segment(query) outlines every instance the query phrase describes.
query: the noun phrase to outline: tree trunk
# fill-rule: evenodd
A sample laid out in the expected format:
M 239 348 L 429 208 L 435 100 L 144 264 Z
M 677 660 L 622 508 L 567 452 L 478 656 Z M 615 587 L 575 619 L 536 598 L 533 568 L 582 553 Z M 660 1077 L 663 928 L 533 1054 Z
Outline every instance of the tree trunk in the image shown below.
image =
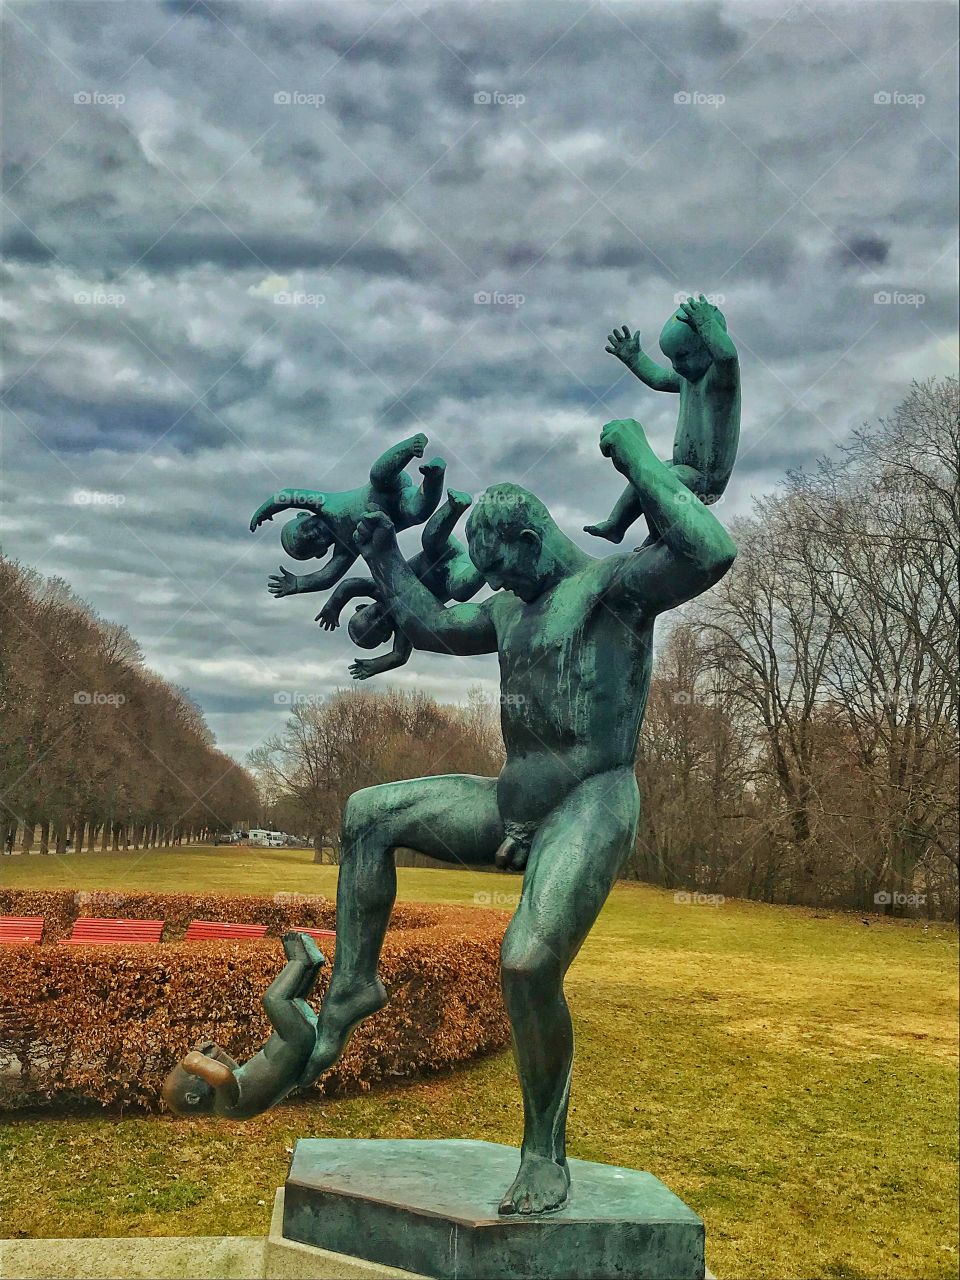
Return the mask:
M 49 853 L 49 834 L 50 824 L 48 819 L 44 818 L 40 824 L 40 842 L 39 851 L 41 855 L 45 855 Z

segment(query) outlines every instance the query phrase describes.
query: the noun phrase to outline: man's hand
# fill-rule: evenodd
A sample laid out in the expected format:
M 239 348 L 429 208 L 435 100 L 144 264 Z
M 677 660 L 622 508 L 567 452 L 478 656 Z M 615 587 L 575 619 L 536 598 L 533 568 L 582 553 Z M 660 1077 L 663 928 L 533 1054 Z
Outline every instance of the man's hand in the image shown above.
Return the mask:
M 381 510 L 370 510 L 363 515 L 357 527 L 354 537 L 354 542 L 361 555 L 367 560 L 384 554 L 397 547 L 395 529 L 391 519 Z
M 297 575 L 290 573 L 281 566 L 278 575 L 273 575 L 268 578 L 268 590 L 276 599 L 298 593 L 299 587 L 299 580 Z
M 356 659 L 349 667 L 350 672 L 354 679 L 359 680 L 364 680 L 369 678 L 377 673 L 377 667 L 374 659 Z
M 622 472 L 626 471 L 631 461 L 636 459 L 638 453 L 652 453 L 643 428 L 640 423 L 633 419 L 611 421 L 603 427 L 600 438 L 600 451 L 606 457 L 610 458 L 616 468 Z
M 681 303 L 676 315 L 677 319 L 686 324 L 699 334 L 703 333 L 704 329 L 714 323 L 717 317 L 721 314 L 716 306 L 708 302 L 702 293 L 698 299 L 688 298 L 685 302 Z
M 426 446 L 428 442 L 428 437 L 422 432 L 411 437 L 404 443 L 410 450 L 414 457 L 423 457 Z
M 329 601 L 315 617 L 315 621 L 319 623 L 322 629 L 332 632 L 340 626 L 339 614 L 339 609 L 332 608 Z
M 629 328 L 624 324 L 622 331 L 615 329 L 608 337 L 605 351 L 616 356 L 629 367 L 632 361 L 636 360 L 641 353 L 641 341 L 639 332 L 631 335 Z

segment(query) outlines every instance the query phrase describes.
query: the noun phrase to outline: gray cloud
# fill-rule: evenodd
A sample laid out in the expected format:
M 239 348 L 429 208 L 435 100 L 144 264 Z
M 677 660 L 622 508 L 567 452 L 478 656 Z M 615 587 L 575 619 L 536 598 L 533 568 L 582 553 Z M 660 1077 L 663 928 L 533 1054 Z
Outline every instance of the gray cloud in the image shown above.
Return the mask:
M 641 387 L 602 350 L 610 327 L 630 322 L 656 358 L 656 338 L 680 291 L 719 293 L 744 364 L 743 452 L 721 514 L 747 511 L 752 497 L 894 404 L 910 381 L 954 366 L 956 128 L 953 6 L 925 2 L 810 8 L 803 4 L 416 4 L 12 3 L 6 17 L 4 248 L 10 327 L 1 527 L 5 552 L 65 577 L 103 613 L 129 624 L 158 670 L 188 686 L 207 710 L 224 748 L 241 754 L 284 719 L 278 690 L 317 695 L 347 681 L 349 641 L 313 626 L 322 596 L 273 601 L 263 588 L 281 558 L 276 523 L 250 536 L 249 513 L 268 492 L 285 482 L 328 487 L 358 484 L 374 456 L 403 433 L 426 429 L 454 484 L 474 491 L 499 478 L 520 479 L 541 494 L 570 532 L 607 511 L 621 484 L 595 447 L 604 420 L 636 415 L 668 455 L 676 404 Z M 396 678 L 456 698 L 472 680 L 495 682 L 495 663 L 419 655 Z M 474 303 L 481 292 L 515 295 L 513 303 Z

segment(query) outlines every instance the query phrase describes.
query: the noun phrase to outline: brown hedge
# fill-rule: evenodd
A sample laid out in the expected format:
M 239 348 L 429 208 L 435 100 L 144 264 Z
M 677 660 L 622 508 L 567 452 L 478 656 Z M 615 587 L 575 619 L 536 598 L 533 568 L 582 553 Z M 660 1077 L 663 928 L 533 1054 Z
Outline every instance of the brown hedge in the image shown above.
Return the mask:
M 85 1099 L 159 1109 L 159 1087 L 168 1069 L 199 1039 L 211 1036 L 236 1058 L 244 1059 L 259 1049 L 270 1029 L 259 999 L 285 960 L 278 940 L 260 942 L 162 943 L 158 945 L 63 948 L 58 946 L 6 947 L 0 957 L 0 1105 L 20 1106 Z M 383 950 L 381 974 L 392 998 L 388 1006 L 358 1028 L 343 1059 L 313 1089 L 334 1094 L 457 1063 L 509 1043 L 509 1031 L 499 991 L 499 948 L 507 920 L 497 912 L 421 904 L 398 904 Z M 188 897 L 195 914 L 205 916 L 211 903 L 231 904 L 225 915 L 210 910 L 209 918 L 264 920 L 263 907 L 282 905 L 267 899 L 115 894 L 122 904 L 104 911 L 103 895 L 90 895 L 83 913 L 172 918 Z M 51 897 L 74 900 L 74 895 L 18 893 L 14 914 L 36 914 L 47 913 Z M 70 904 L 63 901 L 57 919 L 60 932 L 69 932 Z M 330 927 L 330 916 L 279 923 L 278 930 L 295 923 Z M 259 903 L 262 911 L 243 917 L 239 904 Z M 329 980 L 329 963 L 316 989 L 319 1001 Z M 9 893 L 0 894 L 0 914 L 9 912 Z M 176 916 L 181 934 L 191 916 Z M 298 903 L 295 911 L 321 910 Z M 143 910 L 129 910 L 135 897 Z M 326 949 L 330 961 L 336 944 Z

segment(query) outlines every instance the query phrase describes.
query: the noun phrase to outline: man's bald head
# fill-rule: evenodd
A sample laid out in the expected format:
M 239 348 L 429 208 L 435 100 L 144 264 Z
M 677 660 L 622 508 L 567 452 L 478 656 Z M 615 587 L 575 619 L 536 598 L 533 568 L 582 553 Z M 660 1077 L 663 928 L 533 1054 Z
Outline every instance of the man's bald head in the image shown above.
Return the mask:
M 528 490 L 516 484 L 503 482 L 484 490 L 475 501 L 466 524 L 468 548 L 472 561 L 494 589 L 506 588 L 526 600 L 534 599 L 544 587 L 542 545 L 564 537 L 543 502 Z

